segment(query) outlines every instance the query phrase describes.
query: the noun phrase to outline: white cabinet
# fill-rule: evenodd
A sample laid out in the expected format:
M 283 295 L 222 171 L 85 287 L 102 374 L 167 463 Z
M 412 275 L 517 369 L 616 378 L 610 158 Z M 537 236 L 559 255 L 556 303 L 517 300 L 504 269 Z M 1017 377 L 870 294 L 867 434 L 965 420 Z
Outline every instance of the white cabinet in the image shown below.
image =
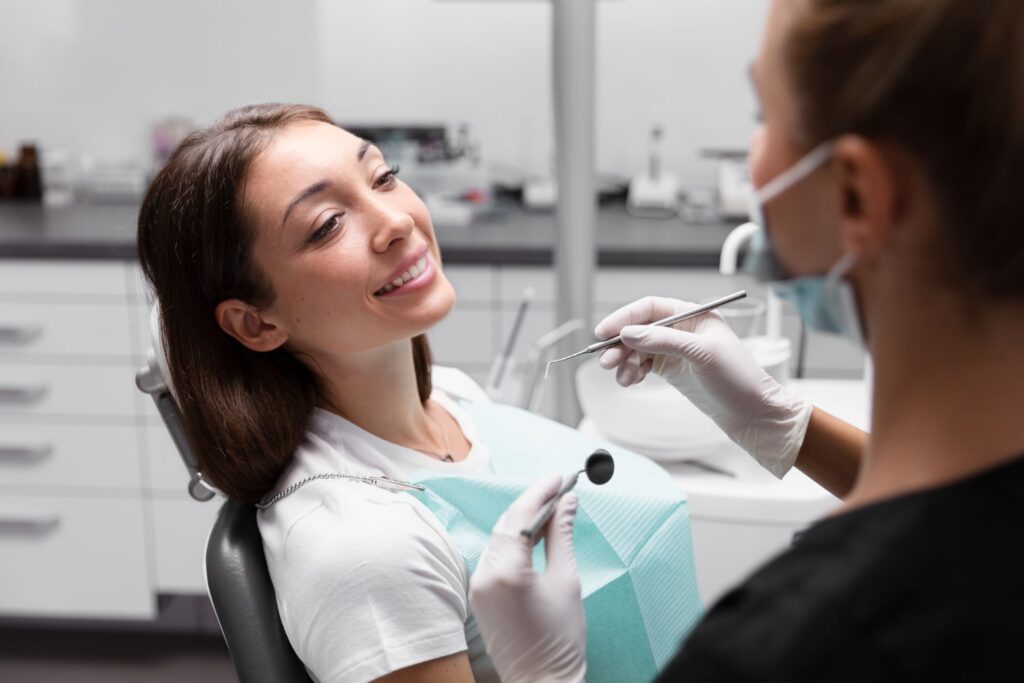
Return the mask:
M 56 492 L 50 495 L 14 495 L 6 491 L 0 501 L 0 613 L 5 616 L 110 618 L 115 619 L 150 618 L 156 615 L 156 598 L 152 591 L 147 565 L 143 508 L 138 496 L 67 496 Z
M 150 618 L 156 613 L 146 545 L 146 511 L 140 485 L 140 447 L 133 371 L 138 359 L 133 354 L 127 288 L 128 267 L 121 263 L 86 263 L 39 261 L 4 261 L 0 263 L 0 558 L 0 614 L 9 616 L 115 618 Z
M 112 619 L 149 619 L 156 615 L 156 594 L 165 590 L 159 582 L 158 546 L 173 546 L 159 556 L 173 556 L 180 548 L 190 556 L 181 562 L 201 562 L 201 547 L 209 526 L 184 513 L 173 516 L 160 527 L 166 540 L 153 533 L 155 514 L 148 474 L 145 401 L 134 385 L 135 371 L 142 364 L 144 303 L 135 268 L 128 263 L 25 260 L 0 260 L 0 558 L 0 616 Z M 179 464 L 176 496 L 184 497 L 185 473 Z M 201 575 L 190 579 L 191 592 L 202 593 Z M 185 583 L 171 574 L 171 582 L 175 588 Z M 213 503 L 202 511 L 207 516 L 217 508 Z
M 138 429 L 133 425 L 64 424 L 49 421 L 37 423 L 0 423 L 0 487 L 23 492 L 35 488 L 87 488 L 95 490 L 113 490 L 138 496 L 141 483 L 141 464 Z

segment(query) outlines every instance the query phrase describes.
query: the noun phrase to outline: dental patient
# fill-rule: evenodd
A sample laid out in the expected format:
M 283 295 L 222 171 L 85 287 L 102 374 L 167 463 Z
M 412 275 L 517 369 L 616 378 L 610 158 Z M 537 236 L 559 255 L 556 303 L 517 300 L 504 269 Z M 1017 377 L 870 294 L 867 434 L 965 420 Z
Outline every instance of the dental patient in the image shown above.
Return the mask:
M 488 452 L 453 399 L 484 397 L 478 385 L 457 370 L 433 367 L 424 333 L 447 315 L 455 303 L 454 290 L 444 275 L 430 215 L 421 199 L 400 180 L 375 146 L 337 127 L 323 111 L 312 107 L 270 104 L 241 108 L 184 140 L 151 184 L 139 217 L 140 262 L 160 304 L 166 355 L 187 434 L 206 478 L 230 497 L 254 503 L 292 483 L 321 472 L 408 479 L 414 471 L 433 468 L 469 472 L 488 469 Z M 315 678 L 325 681 L 365 681 L 394 674 L 395 680 L 483 681 L 496 679 L 467 606 L 468 576 L 461 556 L 431 513 L 408 498 L 350 480 L 335 479 L 308 484 L 259 514 L 258 522 L 283 624 L 294 649 Z
M 456 294 L 445 276 L 429 212 L 374 145 L 345 131 L 315 107 L 269 104 L 239 109 L 184 140 L 152 182 L 140 212 L 138 239 L 141 263 L 158 302 L 167 367 L 188 438 L 205 478 L 230 498 L 258 504 L 257 520 L 282 623 L 294 651 L 317 681 L 497 681 L 497 676 L 468 605 L 469 578 L 495 522 L 522 484 L 552 470 L 575 470 L 592 447 L 580 433 L 507 406 L 489 406 L 480 387 L 457 370 L 433 366 L 425 334 L 452 310 Z M 693 576 L 688 517 L 681 492 L 655 464 L 619 450 L 614 502 L 602 505 L 597 493 L 584 492 L 574 532 L 575 496 L 565 497 L 548 527 L 585 549 L 579 565 L 590 636 L 588 681 L 619 681 L 621 670 L 657 672 L 701 609 Z M 630 538 L 605 538 L 602 525 L 630 532 Z M 426 485 L 412 492 L 408 481 Z

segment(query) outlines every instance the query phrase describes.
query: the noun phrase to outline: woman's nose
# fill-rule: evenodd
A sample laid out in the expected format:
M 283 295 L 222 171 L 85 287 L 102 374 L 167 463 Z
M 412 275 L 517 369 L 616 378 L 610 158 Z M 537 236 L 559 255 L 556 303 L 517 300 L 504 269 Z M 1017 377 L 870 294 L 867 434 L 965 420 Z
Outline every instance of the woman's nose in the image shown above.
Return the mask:
M 372 201 L 368 209 L 368 217 L 372 227 L 372 245 L 374 250 L 378 252 L 384 252 L 396 242 L 407 238 L 411 233 L 415 224 L 412 216 L 408 213 L 390 205 L 385 201 Z

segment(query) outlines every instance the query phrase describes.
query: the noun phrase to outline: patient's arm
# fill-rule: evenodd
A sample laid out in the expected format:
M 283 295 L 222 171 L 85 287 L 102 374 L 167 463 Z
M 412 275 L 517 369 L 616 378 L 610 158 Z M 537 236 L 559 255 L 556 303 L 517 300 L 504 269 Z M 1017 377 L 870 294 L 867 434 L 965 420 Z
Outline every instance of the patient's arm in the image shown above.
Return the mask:
M 815 407 L 811 415 L 802 445 L 795 463 L 797 467 L 820 485 L 839 498 L 846 496 L 852 488 L 860 466 L 861 458 L 867 444 L 868 434 L 854 426 Z
M 461 652 L 452 655 L 424 662 L 396 671 L 377 679 L 378 683 L 474 683 L 474 677 L 471 670 L 468 656 L 466 652 Z

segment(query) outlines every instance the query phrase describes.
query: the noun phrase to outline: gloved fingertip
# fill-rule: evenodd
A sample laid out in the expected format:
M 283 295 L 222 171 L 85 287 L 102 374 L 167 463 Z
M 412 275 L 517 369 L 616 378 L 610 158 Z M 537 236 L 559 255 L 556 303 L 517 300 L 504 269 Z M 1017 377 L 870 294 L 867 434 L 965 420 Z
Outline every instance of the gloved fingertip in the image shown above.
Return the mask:
M 635 377 L 632 366 L 628 361 L 619 365 L 616 374 L 616 380 L 619 385 L 623 387 L 628 387 L 632 385 Z
M 630 346 L 642 341 L 646 335 L 647 326 L 639 325 L 632 325 L 623 328 L 620 334 L 625 345 Z
M 609 370 L 619 365 L 622 361 L 624 354 L 622 347 L 612 347 L 601 352 L 598 361 L 599 366 L 604 369 Z

